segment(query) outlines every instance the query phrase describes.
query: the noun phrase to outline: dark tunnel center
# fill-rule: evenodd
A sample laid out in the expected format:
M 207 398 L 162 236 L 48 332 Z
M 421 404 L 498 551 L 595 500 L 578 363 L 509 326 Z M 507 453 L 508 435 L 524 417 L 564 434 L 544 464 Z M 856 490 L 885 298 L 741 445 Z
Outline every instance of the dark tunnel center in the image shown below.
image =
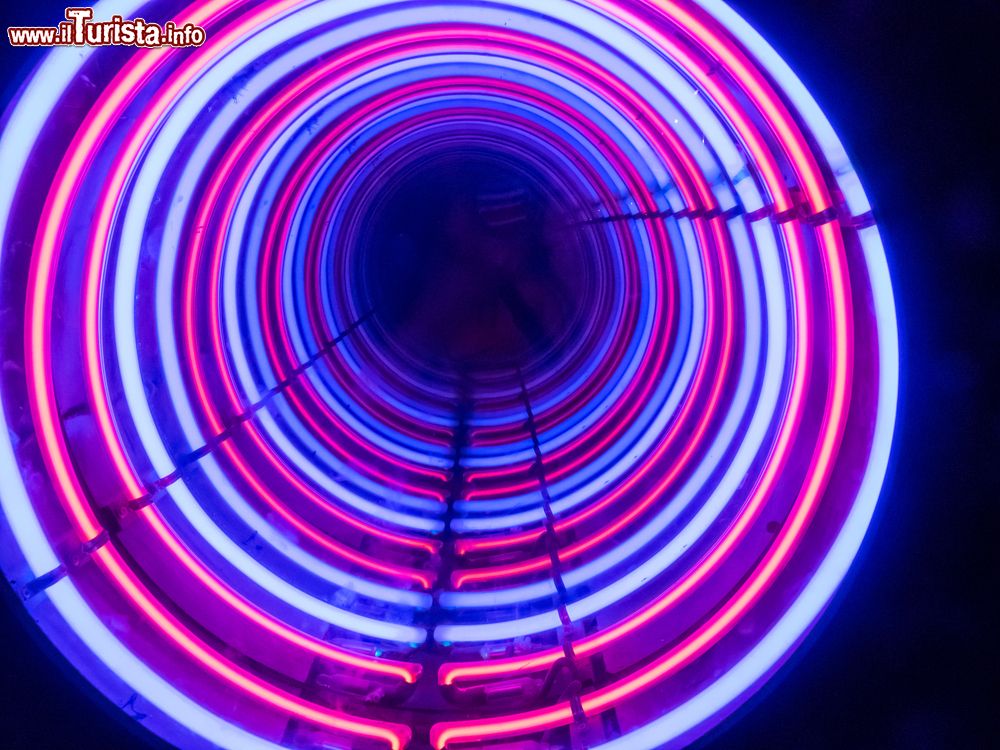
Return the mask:
M 565 194 L 529 164 L 489 153 L 445 152 L 411 166 L 377 193 L 362 223 L 359 260 L 364 292 L 371 306 L 373 317 L 384 337 L 416 359 L 463 373 L 507 371 L 558 356 L 572 341 L 571 329 L 586 302 L 592 254 L 586 234 L 574 223 Z

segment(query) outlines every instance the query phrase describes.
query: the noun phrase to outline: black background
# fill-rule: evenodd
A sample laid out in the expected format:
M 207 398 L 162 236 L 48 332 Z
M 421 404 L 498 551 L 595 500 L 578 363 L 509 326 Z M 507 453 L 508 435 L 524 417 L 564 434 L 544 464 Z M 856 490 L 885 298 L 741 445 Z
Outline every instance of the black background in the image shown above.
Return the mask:
M 901 402 L 892 461 L 875 526 L 841 593 L 807 643 L 764 690 L 697 745 L 705 750 L 775 748 L 984 748 L 1000 746 L 995 697 L 1000 695 L 994 644 L 998 631 L 986 615 L 999 595 L 1000 571 L 996 564 L 1000 423 L 993 393 L 1000 378 L 995 352 L 1000 348 L 996 181 L 997 125 L 989 108 L 997 103 L 1000 6 L 989 0 L 955 2 L 735 0 L 731 3 L 765 36 L 798 74 L 826 112 L 860 172 L 886 242 L 900 322 L 903 360 Z M 26 627 L 26 617 L 6 586 L 0 589 L 0 748 L 151 748 L 165 745 L 119 721 L 118 714 Z M 60 18 L 63 6 L 46 0 L 4 6 L 2 25 L 50 25 Z M 0 42 L 0 68 L 6 100 L 39 53 L 11 48 Z

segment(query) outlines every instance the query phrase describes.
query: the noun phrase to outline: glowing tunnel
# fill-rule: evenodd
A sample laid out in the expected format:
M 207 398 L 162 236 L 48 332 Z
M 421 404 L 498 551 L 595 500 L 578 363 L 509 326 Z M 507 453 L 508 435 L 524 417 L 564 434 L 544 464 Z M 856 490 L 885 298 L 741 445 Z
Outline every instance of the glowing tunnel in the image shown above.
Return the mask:
M 718 0 L 518 0 L 129 3 L 101 2 L 94 15 L 197 23 L 208 35 L 198 49 L 59 48 L 45 56 L 5 115 L 0 191 L 2 328 L 1 567 L 46 635 L 89 681 L 153 732 L 182 748 L 648 748 L 685 745 L 720 721 L 775 672 L 823 612 L 859 549 L 883 482 L 895 414 L 898 360 L 894 309 L 883 249 L 865 194 L 832 128 L 795 76 L 755 32 Z

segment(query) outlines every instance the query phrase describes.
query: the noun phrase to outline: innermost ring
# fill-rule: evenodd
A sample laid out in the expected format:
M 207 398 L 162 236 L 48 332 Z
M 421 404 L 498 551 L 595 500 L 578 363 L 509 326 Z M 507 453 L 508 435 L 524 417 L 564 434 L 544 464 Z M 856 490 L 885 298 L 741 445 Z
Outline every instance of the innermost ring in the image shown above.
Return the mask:
M 373 311 L 373 321 L 385 337 L 416 360 L 463 374 L 509 373 L 539 359 L 554 360 L 572 343 L 571 328 L 582 312 L 595 277 L 587 234 L 574 226 L 563 194 L 533 166 L 506 155 L 464 150 L 439 152 L 396 177 L 381 175 L 385 188 L 364 208 L 357 267 L 362 279 L 361 289 Z

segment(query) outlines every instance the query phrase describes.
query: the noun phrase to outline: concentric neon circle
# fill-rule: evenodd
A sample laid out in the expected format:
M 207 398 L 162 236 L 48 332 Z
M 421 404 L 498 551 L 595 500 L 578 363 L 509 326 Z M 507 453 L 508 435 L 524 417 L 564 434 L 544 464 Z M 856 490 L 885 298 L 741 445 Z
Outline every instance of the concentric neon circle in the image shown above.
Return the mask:
M 195 49 L 61 48 L 48 53 L 7 113 L 0 151 L 8 178 L 0 186 L 2 318 L 2 568 L 42 630 L 79 670 L 124 711 L 179 748 L 681 747 L 721 721 L 777 670 L 822 614 L 861 545 L 885 475 L 896 407 L 898 357 L 894 308 L 884 253 L 869 203 L 837 137 L 809 94 L 767 44 L 722 2 L 591 0 L 456 2 L 334 0 L 245 3 L 97 4 L 95 13 L 202 25 L 207 41 Z M 508 307 L 496 338 L 425 335 L 423 349 L 399 333 L 402 298 L 441 330 L 484 332 L 481 320 L 455 320 L 433 290 L 468 287 L 447 256 L 422 256 L 394 222 L 409 210 L 431 236 L 453 219 L 436 188 L 451 185 L 469 208 L 464 232 L 523 251 L 515 261 L 501 254 L 484 274 Z M 531 315 L 558 322 L 555 335 L 503 342 L 532 324 Z M 545 253 L 528 241 L 525 226 L 545 235 Z M 455 351 L 478 365 L 456 368 Z

